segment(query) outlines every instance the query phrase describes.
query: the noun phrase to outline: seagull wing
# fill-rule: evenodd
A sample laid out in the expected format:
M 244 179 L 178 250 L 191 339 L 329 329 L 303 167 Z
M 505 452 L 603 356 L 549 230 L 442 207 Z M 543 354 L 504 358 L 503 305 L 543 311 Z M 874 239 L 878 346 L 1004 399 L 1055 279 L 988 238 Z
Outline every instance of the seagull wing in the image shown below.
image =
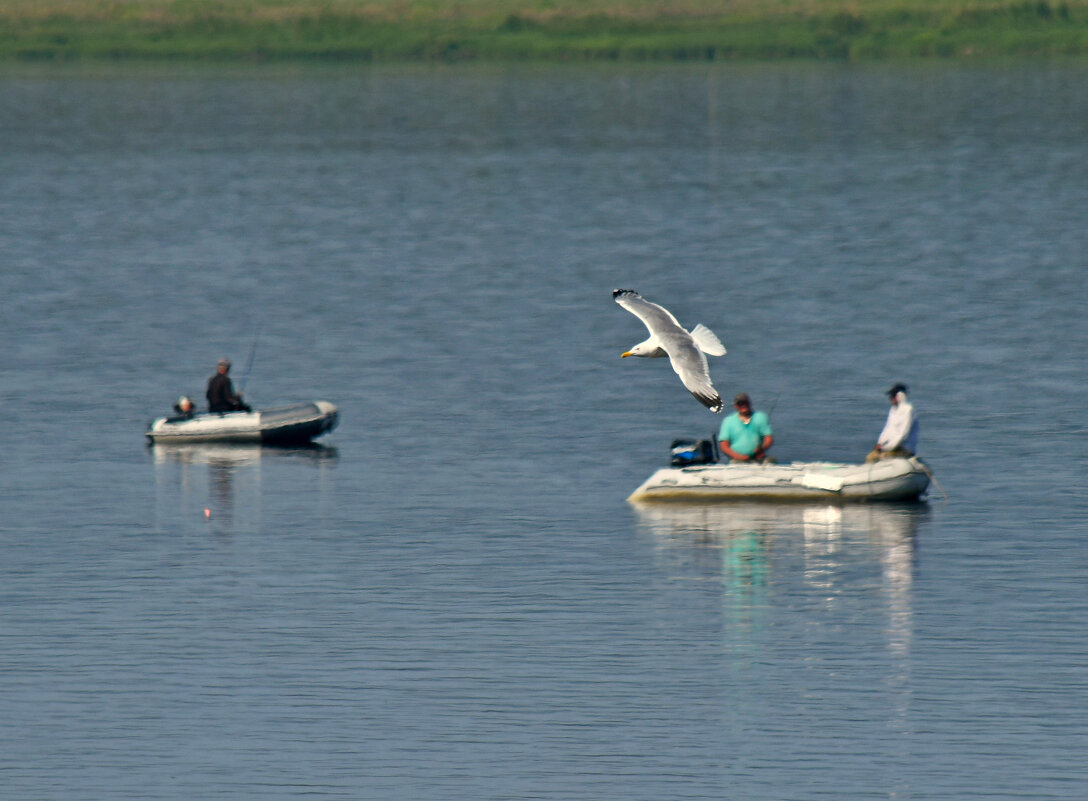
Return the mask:
M 646 300 L 636 292 L 632 290 L 617 289 L 613 291 L 613 296 L 616 302 L 641 320 L 647 328 L 651 335 L 660 338 L 672 332 L 687 334 L 673 315 L 667 310 L 661 306 Z
M 685 386 L 694 397 L 715 413 L 721 412 L 723 408 L 721 397 L 712 384 L 709 372 L 707 360 L 703 352 L 695 344 L 689 335 L 684 338 L 670 336 L 663 340 L 662 346 L 668 355 L 671 365 Z

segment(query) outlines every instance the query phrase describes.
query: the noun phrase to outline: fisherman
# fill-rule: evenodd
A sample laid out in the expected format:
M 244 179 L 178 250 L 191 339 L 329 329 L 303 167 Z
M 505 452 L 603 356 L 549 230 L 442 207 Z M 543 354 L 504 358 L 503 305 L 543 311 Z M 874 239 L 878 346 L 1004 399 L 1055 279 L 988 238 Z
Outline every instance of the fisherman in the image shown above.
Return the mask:
M 734 462 L 756 462 L 773 461 L 766 453 L 773 443 L 773 434 L 768 414 L 761 411 L 753 411 L 749 396 L 742 392 L 737 395 L 734 400 L 735 411 L 722 421 L 719 431 L 719 443 L 722 453 Z
M 174 409 L 178 417 L 187 419 L 192 418 L 195 412 L 195 407 L 191 399 L 183 394 L 174 405 Z
M 873 450 L 866 457 L 866 463 L 892 458 L 909 458 L 916 454 L 919 434 L 919 422 L 912 405 L 907 398 L 907 386 L 901 383 L 896 383 L 887 392 L 891 404 L 886 423 Z
M 217 373 L 209 380 L 206 395 L 211 413 L 220 413 L 238 410 L 251 411 L 250 407 L 243 402 L 241 395 L 235 394 L 232 383 L 228 375 L 231 365 L 230 359 L 222 358 L 217 364 Z

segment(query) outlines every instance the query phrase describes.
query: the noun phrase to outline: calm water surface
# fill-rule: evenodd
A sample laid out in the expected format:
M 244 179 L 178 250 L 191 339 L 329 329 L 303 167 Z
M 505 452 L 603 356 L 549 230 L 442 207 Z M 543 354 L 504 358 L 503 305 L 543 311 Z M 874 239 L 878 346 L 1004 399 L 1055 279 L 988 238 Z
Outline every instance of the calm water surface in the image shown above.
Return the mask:
M 1088 71 L 1083 66 L 818 68 L 809 65 L 730 68 L 67 70 L 7 69 L 0 74 L 0 459 L 0 796 L 22 799 L 363 798 L 538 799 L 1083 799 L 1088 792 L 1088 569 L 1084 370 L 1088 336 Z M 887 413 L 883 389 L 901 379 L 924 416 L 922 450 L 944 490 L 923 506 L 629 506 L 624 497 L 664 459 L 673 436 L 706 436 L 716 424 L 663 363 L 618 359 L 645 332 L 609 295 L 623 285 L 671 308 L 684 324 L 707 323 L 730 349 L 711 369 L 723 396 L 745 390 L 774 417 L 778 459 L 860 459 Z M 198 397 L 222 354 L 256 406 L 321 397 L 340 405 L 343 424 L 316 449 L 147 448 L 141 432 L 183 392 Z

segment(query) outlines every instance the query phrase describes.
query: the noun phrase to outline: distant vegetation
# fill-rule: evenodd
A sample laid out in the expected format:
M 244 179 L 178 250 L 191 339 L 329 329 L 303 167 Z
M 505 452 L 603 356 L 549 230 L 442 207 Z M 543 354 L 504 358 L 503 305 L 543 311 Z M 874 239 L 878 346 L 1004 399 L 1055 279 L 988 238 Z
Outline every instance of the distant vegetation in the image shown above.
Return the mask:
M 513 60 L 587 61 L 591 60 L 680 61 L 803 59 L 867 60 L 887 58 L 946 57 L 954 58 L 1088 56 L 1088 0 L 873 0 L 846 2 L 839 0 L 0 0 L 0 60 L 144 59 L 414 61 Z

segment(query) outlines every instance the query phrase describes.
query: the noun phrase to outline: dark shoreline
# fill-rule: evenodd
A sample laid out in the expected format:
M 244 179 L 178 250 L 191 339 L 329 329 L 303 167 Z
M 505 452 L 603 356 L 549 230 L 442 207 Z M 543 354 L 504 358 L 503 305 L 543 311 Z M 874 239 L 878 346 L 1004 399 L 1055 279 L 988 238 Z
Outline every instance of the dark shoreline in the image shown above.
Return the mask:
M 1088 2 L 1066 3 L 1033 2 L 997 3 L 987 6 L 906 4 L 846 12 L 830 3 L 825 11 L 749 14 L 625 16 L 613 5 L 611 14 L 554 15 L 546 18 L 507 11 L 520 5 L 496 0 L 495 13 L 446 20 L 420 13 L 410 21 L 351 12 L 349 3 L 330 8 L 305 0 L 271 17 L 259 1 L 245 10 L 221 3 L 159 5 L 156 15 L 136 2 L 86 6 L 86 13 L 77 13 L 80 3 L 68 3 L 52 12 L 48 0 L 36 6 L 0 7 L 0 61 L 302 61 L 361 62 L 566 61 L 683 62 L 796 60 L 861 61 L 908 58 L 975 59 L 1022 57 L 1088 57 Z

